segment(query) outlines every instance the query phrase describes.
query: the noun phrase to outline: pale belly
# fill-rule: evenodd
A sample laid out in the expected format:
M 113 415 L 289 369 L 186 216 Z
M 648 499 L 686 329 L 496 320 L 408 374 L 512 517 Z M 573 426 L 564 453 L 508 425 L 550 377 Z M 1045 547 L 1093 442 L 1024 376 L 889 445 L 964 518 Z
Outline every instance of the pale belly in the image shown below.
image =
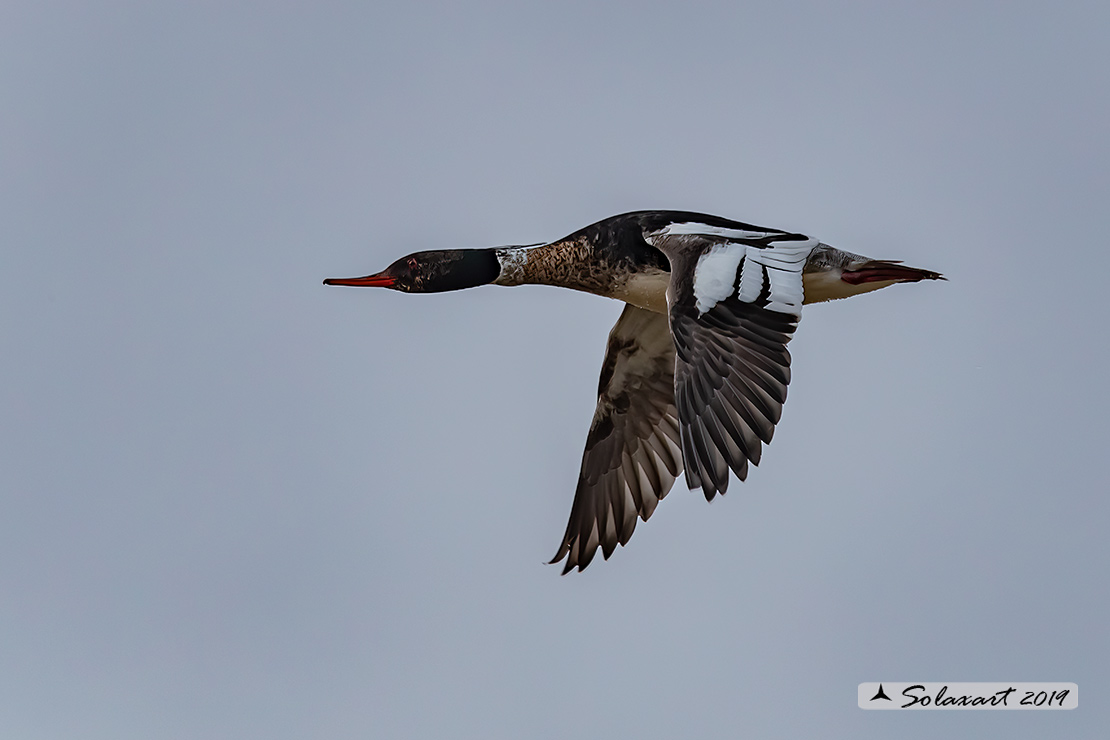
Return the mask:
M 667 298 L 666 294 L 670 279 L 670 273 L 660 270 L 652 272 L 634 274 L 621 286 L 615 290 L 611 297 L 631 304 L 643 309 L 663 314 L 668 314 Z
M 893 285 L 896 281 L 876 281 L 852 285 L 840 279 L 841 270 L 837 269 L 828 271 L 809 273 L 803 273 L 804 304 L 807 304 L 845 298 Z

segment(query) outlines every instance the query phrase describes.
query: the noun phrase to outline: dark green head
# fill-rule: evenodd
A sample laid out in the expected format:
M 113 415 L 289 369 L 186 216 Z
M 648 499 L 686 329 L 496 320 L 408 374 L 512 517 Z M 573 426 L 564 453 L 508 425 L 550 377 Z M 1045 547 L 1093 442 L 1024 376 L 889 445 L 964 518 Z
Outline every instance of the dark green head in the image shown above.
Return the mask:
M 411 293 L 429 293 L 451 291 L 474 287 L 490 283 L 500 275 L 501 267 L 493 249 L 470 249 L 466 250 L 446 250 L 418 252 L 397 260 L 382 272 L 358 278 L 326 279 L 324 285 L 384 287 Z

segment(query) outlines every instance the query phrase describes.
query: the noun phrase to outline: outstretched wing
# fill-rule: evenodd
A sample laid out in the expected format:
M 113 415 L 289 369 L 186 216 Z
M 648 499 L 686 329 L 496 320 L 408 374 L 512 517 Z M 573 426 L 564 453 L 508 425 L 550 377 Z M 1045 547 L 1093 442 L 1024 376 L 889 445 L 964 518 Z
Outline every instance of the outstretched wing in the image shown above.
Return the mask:
M 692 489 L 701 488 L 707 500 L 727 490 L 729 468 L 743 481 L 747 476 L 748 462 L 759 465 L 762 443 L 770 443 L 785 402 L 790 375 L 790 356 L 786 346 L 797 324 L 794 316 L 746 304 L 734 296 L 718 302 L 711 310 L 699 316 L 695 307 L 678 304 L 671 308 L 671 325 L 677 350 L 676 395 L 687 484 Z
M 581 571 L 591 562 L 599 545 L 606 560 L 618 544 L 625 545 L 634 531 L 638 517 L 646 521 L 670 489 L 682 468 L 678 415 L 674 401 L 675 351 L 666 316 L 628 304 L 610 333 L 599 383 L 598 401 L 586 443 L 579 480 L 566 532 L 552 564 L 566 558 L 564 574 L 577 567 Z
M 668 298 L 671 328 L 677 352 L 675 390 L 687 484 L 693 489 L 700 487 L 708 501 L 727 490 L 730 468 L 741 481 L 747 477 L 748 463 L 759 464 L 762 443 L 769 443 L 781 414 L 790 378 L 790 355 L 786 347 L 796 327 L 803 301 L 802 271 L 807 257 L 819 242 L 802 235 L 769 230 L 723 228 L 681 222 L 644 235 L 648 241 L 666 253 L 673 267 Z

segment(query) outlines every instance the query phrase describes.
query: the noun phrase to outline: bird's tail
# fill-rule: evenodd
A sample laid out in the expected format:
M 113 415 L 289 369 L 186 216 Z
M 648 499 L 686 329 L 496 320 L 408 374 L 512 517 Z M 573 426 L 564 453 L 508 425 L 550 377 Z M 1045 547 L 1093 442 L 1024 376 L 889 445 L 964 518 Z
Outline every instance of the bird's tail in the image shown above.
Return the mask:
M 943 275 L 937 272 L 906 266 L 897 261 L 879 260 L 870 260 L 852 269 L 844 269 L 841 275 L 842 280 L 853 285 L 878 281 L 917 282 L 925 279 L 936 280 L 946 280 Z

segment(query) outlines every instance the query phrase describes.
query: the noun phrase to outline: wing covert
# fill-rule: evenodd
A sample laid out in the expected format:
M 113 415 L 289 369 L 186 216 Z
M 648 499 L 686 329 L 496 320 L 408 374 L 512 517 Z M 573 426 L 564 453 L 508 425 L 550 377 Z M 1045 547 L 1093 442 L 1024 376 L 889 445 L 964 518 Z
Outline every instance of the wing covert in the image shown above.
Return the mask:
M 707 500 L 727 490 L 730 469 L 741 481 L 746 478 L 749 463 L 758 465 L 763 444 L 769 443 L 781 415 L 790 379 L 790 355 L 786 347 L 796 328 L 804 298 L 802 274 L 805 263 L 818 241 L 804 235 L 755 228 L 735 229 L 686 222 L 672 224 L 645 233 L 645 239 L 665 253 L 673 266 L 668 297 L 671 329 L 676 347 L 675 394 L 687 483 L 691 489 L 701 488 Z

